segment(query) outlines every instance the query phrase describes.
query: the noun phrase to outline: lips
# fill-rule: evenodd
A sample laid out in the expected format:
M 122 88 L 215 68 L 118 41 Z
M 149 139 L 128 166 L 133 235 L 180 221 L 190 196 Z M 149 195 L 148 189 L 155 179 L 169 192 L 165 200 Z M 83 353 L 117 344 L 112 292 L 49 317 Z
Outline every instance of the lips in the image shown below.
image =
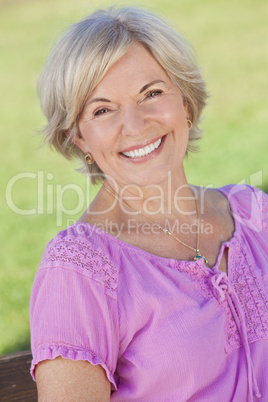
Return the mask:
M 121 154 L 129 158 L 141 158 L 146 156 L 150 154 L 160 147 L 163 137 L 154 142 L 145 146 L 145 147 L 138 148 L 123 152 L 121 152 Z

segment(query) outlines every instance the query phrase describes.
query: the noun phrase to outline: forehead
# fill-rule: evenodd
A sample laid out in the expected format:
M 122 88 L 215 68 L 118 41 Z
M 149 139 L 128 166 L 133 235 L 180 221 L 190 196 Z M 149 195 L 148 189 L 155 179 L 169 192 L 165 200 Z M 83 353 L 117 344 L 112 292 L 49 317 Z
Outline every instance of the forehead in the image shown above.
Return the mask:
M 163 80 L 168 83 L 172 83 L 164 70 L 148 50 L 146 50 L 141 44 L 133 44 L 128 50 L 109 70 L 94 90 L 90 96 L 94 96 L 101 91 L 106 90 L 116 90 L 123 86 L 127 88 L 134 87 L 143 87 L 145 84 L 154 80 Z

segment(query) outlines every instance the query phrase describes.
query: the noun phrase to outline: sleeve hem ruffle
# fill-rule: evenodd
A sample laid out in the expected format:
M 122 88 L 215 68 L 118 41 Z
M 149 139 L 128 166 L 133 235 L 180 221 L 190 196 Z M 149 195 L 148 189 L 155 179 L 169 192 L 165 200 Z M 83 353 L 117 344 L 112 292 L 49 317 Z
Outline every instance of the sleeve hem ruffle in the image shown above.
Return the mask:
M 43 346 L 39 348 L 36 352 L 33 352 L 33 358 L 31 366 L 31 375 L 36 382 L 35 373 L 35 368 L 38 363 L 45 360 L 51 360 L 57 357 L 61 356 L 64 358 L 76 361 L 81 360 L 87 361 L 94 365 L 101 365 L 105 371 L 108 379 L 112 385 L 112 390 L 117 390 L 117 385 L 113 375 L 105 363 L 98 357 L 93 354 L 89 351 L 76 349 L 72 347 L 69 347 L 57 345 L 51 345 L 47 346 Z

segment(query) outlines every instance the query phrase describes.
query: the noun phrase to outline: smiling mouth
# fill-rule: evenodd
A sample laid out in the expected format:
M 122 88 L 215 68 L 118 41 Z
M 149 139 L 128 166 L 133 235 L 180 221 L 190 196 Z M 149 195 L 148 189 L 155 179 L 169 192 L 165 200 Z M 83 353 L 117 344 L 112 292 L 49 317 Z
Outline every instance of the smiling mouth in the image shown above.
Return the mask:
M 129 151 L 130 152 L 122 152 L 123 155 L 129 158 L 136 158 L 143 157 L 148 155 L 154 151 L 160 146 L 163 139 L 163 137 L 153 143 L 142 148 L 137 149 Z

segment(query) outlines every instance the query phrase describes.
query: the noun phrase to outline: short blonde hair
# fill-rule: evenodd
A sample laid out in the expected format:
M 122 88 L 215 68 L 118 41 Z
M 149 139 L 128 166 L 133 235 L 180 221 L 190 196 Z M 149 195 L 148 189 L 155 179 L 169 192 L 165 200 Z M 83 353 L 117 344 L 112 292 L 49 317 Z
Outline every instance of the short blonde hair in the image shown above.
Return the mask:
M 47 124 L 42 131 L 45 135 L 46 141 L 67 158 L 78 157 L 84 161 L 84 156 L 82 152 L 72 141 L 78 132 L 78 122 L 88 97 L 107 72 L 127 51 L 133 43 L 138 43 L 144 46 L 154 57 L 181 92 L 185 102 L 189 104 L 190 116 L 193 125 L 189 137 L 188 150 L 197 150 L 194 142 L 201 137 L 201 131 L 198 126 L 200 119 L 201 113 L 205 105 L 207 96 L 205 83 L 202 77 L 192 48 L 188 41 L 176 32 L 159 17 L 147 11 L 129 7 L 113 7 L 106 10 L 98 10 L 72 26 L 64 35 L 53 49 L 44 67 L 38 83 L 38 89 L 42 110 L 47 119 Z M 86 171 L 91 174 L 91 179 L 93 183 L 103 179 L 103 173 L 96 162 L 92 165 L 85 165 Z

